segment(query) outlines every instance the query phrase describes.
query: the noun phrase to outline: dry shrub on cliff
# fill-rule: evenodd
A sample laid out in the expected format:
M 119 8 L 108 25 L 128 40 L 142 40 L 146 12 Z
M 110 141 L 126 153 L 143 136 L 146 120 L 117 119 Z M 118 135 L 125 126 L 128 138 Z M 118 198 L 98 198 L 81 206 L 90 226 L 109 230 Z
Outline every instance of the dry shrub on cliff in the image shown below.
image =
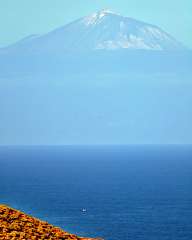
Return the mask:
M 0 240 L 18 240 L 22 239 L 29 240 L 46 240 L 44 239 L 51 240 L 92 240 L 89 238 L 81 238 L 73 234 L 68 233 L 43 221 L 41 221 L 37 219 L 18 211 L 3 205 L 0 205 Z

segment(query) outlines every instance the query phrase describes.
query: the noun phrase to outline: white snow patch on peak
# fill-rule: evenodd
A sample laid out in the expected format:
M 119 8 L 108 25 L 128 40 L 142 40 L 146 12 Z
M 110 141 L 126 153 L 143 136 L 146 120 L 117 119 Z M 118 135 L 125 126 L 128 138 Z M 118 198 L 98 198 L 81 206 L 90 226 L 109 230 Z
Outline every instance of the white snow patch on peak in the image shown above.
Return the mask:
M 104 9 L 100 11 L 99 10 L 100 15 L 114 14 L 117 14 L 115 12 L 110 9 Z
M 97 24 L 101 19 L 109 14 L 114 14 L 118 15 L 116 13 L 109 9 L 103 9 L 103 10 L 96 12 L 84 18 L 84 22 L 87 26 L 90 25 Z

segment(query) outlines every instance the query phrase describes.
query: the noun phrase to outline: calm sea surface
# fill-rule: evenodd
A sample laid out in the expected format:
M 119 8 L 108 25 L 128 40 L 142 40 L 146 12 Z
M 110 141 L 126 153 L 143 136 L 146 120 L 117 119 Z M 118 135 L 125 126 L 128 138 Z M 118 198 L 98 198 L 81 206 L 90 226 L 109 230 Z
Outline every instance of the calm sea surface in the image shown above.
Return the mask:
M 66 230 L 83 236 L 102 237 L 107 240 L 192 240 L 192 146 L 140 146 L 68 147 L 0 147 L 0 202 L 21 210 L 47 221 Z M 84 207 L 88 212 L 81 212 Z

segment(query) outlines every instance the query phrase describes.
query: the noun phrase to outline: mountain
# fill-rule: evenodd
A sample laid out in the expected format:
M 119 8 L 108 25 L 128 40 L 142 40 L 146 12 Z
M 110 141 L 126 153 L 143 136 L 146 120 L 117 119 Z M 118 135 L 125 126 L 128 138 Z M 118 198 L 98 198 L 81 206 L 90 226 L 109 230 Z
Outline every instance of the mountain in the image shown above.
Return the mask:
M 69 24 L 43 35 L 33 35 L 22 40 L 6 49 L 13 49 L 20 52 L 31 52 L 35 53 L 44 52 L 46 53 L 51 52 L 60 54 L 64 52 L 95 50 L 108 50 L 127 49 L 160 50 L 179 50 L 184 49 L 184 46 L 167 33 L 156 26 L 133 19 L 132 18 L 124 17 L 109 10 L 103 10 L 79 19 Z
M 176 40 L 158 27 L 128 17 L 124 17 L 109 10 L 103 10 L 79 19 L 69 24 L 43 35 L 31 35 L 12 45 L 0 50 L 0 77 L 15 75 L 19 76 L 33 74 L 46 73 L 47 75 L 56 74 L 61 76 L 79 74 L 83 75 L 89 73 L 93 75 L 96 73 L 101 75 L 106 74 L 125 74 L 133 72 L 136 73 L 169 73 L 186 73 L 191 72 L 191 63 L 192 53 Z
M 44 35 L 32 35 L 13 45 L 0 50 L 0 144 L 12 145 L 16 144 L 22 145 L 29 144 L 33 145 L 92 144 L 143 144 L 192 143 L 192 110 L 191 105 L 192 99 L 191 88 L 192 70 L 191 66 L 192 60 L 192 51 L 186 49 L 177 41 L 159 28 L 130 18 L 123 17 L 108 10 L 104 10 L 78 20 Z

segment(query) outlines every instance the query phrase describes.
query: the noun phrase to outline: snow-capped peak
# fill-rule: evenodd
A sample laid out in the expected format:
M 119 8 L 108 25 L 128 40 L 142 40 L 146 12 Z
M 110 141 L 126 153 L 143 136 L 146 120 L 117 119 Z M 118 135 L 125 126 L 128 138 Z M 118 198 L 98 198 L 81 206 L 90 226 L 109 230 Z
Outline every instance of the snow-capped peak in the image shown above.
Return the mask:
M 84 29 L 85 32 L 91 30 L 87 39 L 89 43 L 86 47 L 91 46 L 91 49 L 108 49 L 106 50 L 115 49 L 120 49 L 124 48 L 133 49 L 162 50 L 178 49 L 182 48 L 181 44 L 179 43 L 172 37 L 164 31 L 159 28 L 159 27 L 143 22 L 127 17 L 122 16 L 114 12 L 109 9 L 104 9 L 94 13 L 84 18 L 82 18 L 82 22 L 85 28 Z
M 103 10 L 96 12 L 84 18 L 84 22 L 88 27 L 88 25 L 97 24 L 101 19 L 110 14 L 116 15 L 118 14 L 113 11 L 109 9 L 103 9 Z
M 132 18 L 122 16 L 108 9 L 104 9 L 87 16 L 79 19 L 67 25 L 41 36 L 28 40 L 19 42 L 15 45 L 34 51 L 50 51 L 54 52 L 77 51 L 88 51 L 102 50 L 129 49 L 135 50 L 139 49 L 152 50 L 180 50 L 184 48 L 182 44 L 180 43 L 167 33 L 158 27 Z

